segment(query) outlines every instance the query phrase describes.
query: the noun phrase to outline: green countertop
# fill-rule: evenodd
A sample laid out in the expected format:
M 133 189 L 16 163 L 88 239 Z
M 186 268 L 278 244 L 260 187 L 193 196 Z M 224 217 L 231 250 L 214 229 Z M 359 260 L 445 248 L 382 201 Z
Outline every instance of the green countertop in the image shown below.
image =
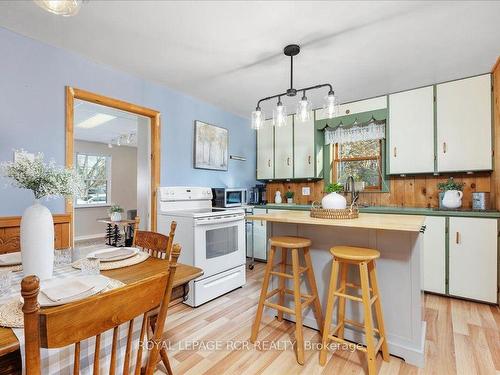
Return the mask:
M 428 208 L 397 207 L 380 206 L 371 206 L 367 207 L 360 207 L 360 212 L 367 213 L 407 214 L 410 215 L 437 216 L 466 217 L 498 218 L 500 218 L 500 211 L 477 211 L 461 209 L 463 210 L 443 210 Z M 311 206 L 310 205 L 288 204 L 266 204 L 268 205 L 255 206 L 255 208 L 272 209 L 299 210 L 309 210 Z

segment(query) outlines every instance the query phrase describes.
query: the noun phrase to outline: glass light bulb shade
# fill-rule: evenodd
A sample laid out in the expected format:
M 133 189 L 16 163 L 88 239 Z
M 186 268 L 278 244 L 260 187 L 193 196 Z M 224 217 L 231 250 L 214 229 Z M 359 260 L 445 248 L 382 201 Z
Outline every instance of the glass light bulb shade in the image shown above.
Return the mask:
M 285 106 L 281 104 L 282 105 L 277 105 L 273 111 L 273 125 L 276 127 L 281 127 L 285 125 L 286 123 L 286 108 Z
M 339 113 L 339 103 L 338 98 L 334 95 L 327 95 L 325 98 L 324 106 L 323 107 L 325 114 L 328 118 L 332 118 Z
M 264 114 L 262 110 L 256 110 L 252 112 L 251 117 L 251 128 L 255 130 L 261 129 L 263 127 L 265 118 Z
M 296 114 L 298 119 L 303 122 L 308 121 L 310 118 L 311 106 L 311 102 L 306 99 L 305 101 L 303 99 L 298 102 Z
M 57 15 L 68 16 L 72 16 L 77 14 L 84 0 L 33 0 L 37 5 L 43 9 Z

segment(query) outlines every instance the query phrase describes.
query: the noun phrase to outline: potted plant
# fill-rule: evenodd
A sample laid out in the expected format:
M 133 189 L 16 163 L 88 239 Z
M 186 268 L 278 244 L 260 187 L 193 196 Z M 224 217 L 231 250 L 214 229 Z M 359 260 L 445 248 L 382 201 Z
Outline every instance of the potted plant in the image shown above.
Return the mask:
M 116 203 L 109 208 L 109 213 L 111 221 L 121 221 L 122 219 L 122 214 L 124 211 L 124 209 L 118 205 Z
M 40 203 L 41 198 L 60 197 L 69 198 L 80 195 L 83 187 L 81 179 L 73 169 L 65 168 L 56 166 L 54 161 L 45 164 L 43 154 L 39 153 L 35 155 L 30 154 L 23 150 L 14 150 L 16 156 L 14 162 L 3 162 L 0 166 L 0 174 L 10 179 L 13 186 L 33 191 L 34 203 L 23 212 L 20 228 L 20 243 L 22 264 L 24 275 L 36 275 L 41 279 L 52 278 L 54 258 L 54 225 L 52 215 L 48 208 Z
M 287 191 L 285 194 L 286 199 L 287 197 L 287 202 L 288 204 L 292 204 L 293 202 L 294 192 L 290 191 Z
M 347 205 L 347 202 L 345 197 L 339 193 L 343 191 L 344 187 L 341 183 L 329 183 L 325 188 L 325 193 L 329 193 L 323 197 L 321 203 L 323 208 L 328 209 L 345 209 Z
M 462 191 L 465 184 L 454 181 L 453 177 L 451 177 L 445 182 L 438 183 L 437 187 L 440 191 L 439 198 L 440 204 L 444 207 L 453 209 L 461 207 L 462 203 L 463 192 Z

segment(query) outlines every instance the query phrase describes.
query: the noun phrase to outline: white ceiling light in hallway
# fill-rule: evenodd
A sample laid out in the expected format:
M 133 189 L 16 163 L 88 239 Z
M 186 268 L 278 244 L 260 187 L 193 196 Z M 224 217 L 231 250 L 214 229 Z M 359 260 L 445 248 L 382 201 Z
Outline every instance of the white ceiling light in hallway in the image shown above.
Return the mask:
M 68 16 L 72 16 L 77 14 L 80 9 L 82 4 L 84 0 L 34 0 L 37 5 L 43 9 L 49 12 L 53 13 L 57 15 Z
M 278 100 L 277 105 L 273 110 L 273 126 L 280 127 L 286 124 L 286 109 L 281 100 L 281 96 L 295 97 L 298 92 L 302 92 L 302 97 L 297 106 L 297 114 L 300 121 L 307 121 L 310 115 L 309 113 L 312 107 L 311 103 L 306 96 L 306 91 L 318 89 L 327 87 L 329 90 L 325 98 L 325 102 L 323 107 L 330 118 L 334 116 L 338 109 L 337 102 L 332 85 L 328 83 L 320 84 L 299 89 L 293 88 L 293 57 L 299 54 L 300 50 L 300 45 L 292 44 L 286 46 L 283 51 L 285 55 L 290 57 L 290 88 L 285 92 L 263 98 L 258 101 L 256 109 L 252 112 L 251 117 L 252 122 L 251 127 L 256 130 L 261 128 L 264 123 L 265 116 L 260 106 L 261 102 L 277 98 Z

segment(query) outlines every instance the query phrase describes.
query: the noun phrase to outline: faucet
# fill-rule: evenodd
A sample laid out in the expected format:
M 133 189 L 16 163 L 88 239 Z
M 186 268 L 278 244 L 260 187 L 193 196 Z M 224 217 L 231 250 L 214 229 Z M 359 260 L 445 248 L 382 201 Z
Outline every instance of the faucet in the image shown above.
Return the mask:
M 355 183 L 354 178 L 351 174 L 351 176 L 348 176 L 346 180 L 346 186 L 347 190 L 351 193 L 351 204 L 356 201 L 359 195 L 359 193 L 355 191 Z

